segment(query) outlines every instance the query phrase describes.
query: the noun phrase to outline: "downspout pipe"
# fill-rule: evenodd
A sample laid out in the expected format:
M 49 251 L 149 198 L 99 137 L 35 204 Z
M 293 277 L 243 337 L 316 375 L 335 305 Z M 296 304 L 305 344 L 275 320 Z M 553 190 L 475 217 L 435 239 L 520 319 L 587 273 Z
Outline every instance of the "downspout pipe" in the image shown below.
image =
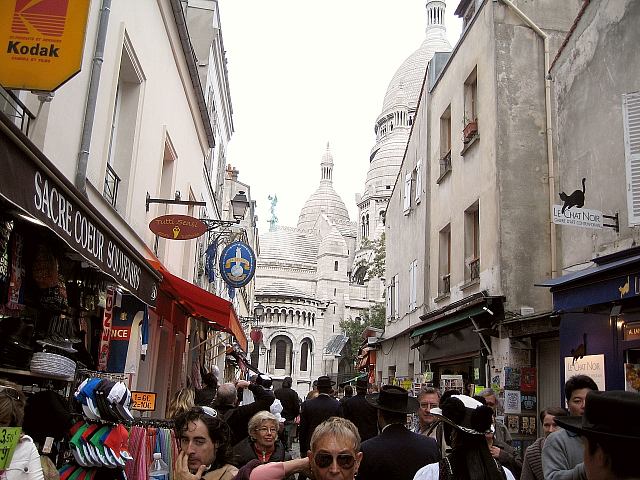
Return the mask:
M 547 144 L 548 181 L 549 187 L 549 205 L 550 243 L 551 265 L 551 278 L 557 277 L 557 259 L 556 228 L 551 214 L 555 198 L 555 180 L 553 144 L 553 136 L 551 107 L 551 78 L 549 74 L 550 66 L 550 54 L 549 39 L 548 35 L 544 32 L 523 12 L 509 0 L 496 0 L 507 6 L 538 35 L 542 38 L 544 47 L 544 71 L 545 93 L 546 130 Z
M 92 133 L 96 109 L 101 72 L 102 65 L 104 60 L 104 54 L 111 4 L 111 0 L 102 0 L 99 22 L 88 90 L 82 132 L 81 143 L 77 161 L 75 185 L 82 194 L 86 196 L 86 180 Z

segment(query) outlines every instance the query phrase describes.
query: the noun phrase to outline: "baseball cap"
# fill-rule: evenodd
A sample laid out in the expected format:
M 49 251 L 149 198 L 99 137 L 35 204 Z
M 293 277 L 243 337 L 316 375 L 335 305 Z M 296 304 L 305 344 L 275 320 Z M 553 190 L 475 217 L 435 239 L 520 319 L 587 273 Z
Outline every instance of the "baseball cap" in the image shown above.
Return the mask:
M 86 417 L 93 420 L 99 420 L 100 418 L 98 410 L 95 404 L 94 393 L 96 386 L 100 383 L 100 379 L 96 378 L 86 378 L 79 386 L 74 395 L 76 399 L 81 405 L 83 411 Z
M 133 421 L 134 418 L 130 411 L 131 398 L 131 394 L 129 390 L 123 382 L 117 382 L 111 389 L 108 394 L 107 397 L 115 414 L 124 421 Z
M 134 460 L 128 450 L 128 443 L 129 433 L 123 425 L 119 424 L 117 426 L 113 427 L 103 441 L 104 445 L 112 450 L 116 454 L 116 459 L 121 458 L 127 461 Z

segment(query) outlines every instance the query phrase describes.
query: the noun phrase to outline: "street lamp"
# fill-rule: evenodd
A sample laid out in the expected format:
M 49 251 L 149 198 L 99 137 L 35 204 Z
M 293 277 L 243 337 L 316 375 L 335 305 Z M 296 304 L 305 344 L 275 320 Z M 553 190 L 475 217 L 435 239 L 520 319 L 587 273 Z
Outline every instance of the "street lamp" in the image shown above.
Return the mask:
M 261 319 L 264 314 L 264 307 L 262 304 L 258 303 L 254 308 L 254 318 L 255 318 L 257 322 Z
M 238 191 L 238 192 L 231 201 L 232 211 L 233 218 L 238 221 L 238 222 L 244 218 L 246 210 L 249 206 L 249 202 L 247 197 L 244 191 Z

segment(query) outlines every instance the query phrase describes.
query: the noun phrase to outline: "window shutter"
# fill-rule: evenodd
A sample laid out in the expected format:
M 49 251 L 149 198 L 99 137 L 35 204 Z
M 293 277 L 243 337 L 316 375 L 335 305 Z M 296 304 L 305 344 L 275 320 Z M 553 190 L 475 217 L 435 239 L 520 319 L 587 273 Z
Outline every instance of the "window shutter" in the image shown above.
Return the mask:
M 408 312 L 412 311 L 413 303 L 413 290 L 412 292 L 413 284 L 412 280 L 413 276 L 413 262 L 411 262 L 409 268 L 409 273 L 408 277 L 409 283 L 409 291 Z
M 399 318 L 400 317 L 399 310 L 399 282 L 398 275 L 394 275 L 394 306 L 395 306 L 394 310 L 395 318 Z
M 409 212 L 411 204 L 411 173 L 405 174 L 404 195 L 404 213 L 406 214 Z
M 392 288 L 389 284 L 386 288 L 386 318 L 391 318 L 392 314 L 391 308 L 392 294 Z
M 419 159 L 416 166 L 416 187 L 415 198 L 417 204 L 420 200 L 421 198 L 422 182 L 422 159 Z
M 623 95 L 623 116 L 624 132 L 627 191 L 628 217 L 630 226 L 636 225 L 640 225 L 640 91 Z

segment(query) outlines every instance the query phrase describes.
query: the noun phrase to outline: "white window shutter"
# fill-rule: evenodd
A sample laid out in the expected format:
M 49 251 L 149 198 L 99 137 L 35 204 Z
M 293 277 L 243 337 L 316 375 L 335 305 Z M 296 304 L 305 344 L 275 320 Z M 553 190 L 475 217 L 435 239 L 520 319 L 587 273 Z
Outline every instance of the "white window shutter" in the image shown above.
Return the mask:
M 625 159 L 627 187 L 628 221 L 630 226 L 640 225 L 640 91 L 623 95 L 623 114 L 625 153 Z
M 392 288 L 389 284 L 386 288 L 386 294 L 387 292 L 386 299 L 386 318 L 391 318 L 392 314 L 391 306 L 392 296 Z
M 399 282 L 398 275 L 394 275 L 394 285 L 395 283 L 394 293 L 395 317 L 398 318 L 400 317 L 399 306 Z
M 406 214 L 409 212 L 411 204 L 411 173 L 405 173 L 404 196 L 404 213 Z
M 412 262 L 409 267 L 409 277 L 408 275 L 409 283 L 409 291 L 408 312 L 412 311 L 413 307 L 413 290 L 412 292 L 413 284 L 412 280 L 413 276 L 413 262 Z
M 422 182 L 422 159 L 419 159 L 416 166 L 416 187 L 415 198 L 417 204 L 420 200 L 421 198 Z

